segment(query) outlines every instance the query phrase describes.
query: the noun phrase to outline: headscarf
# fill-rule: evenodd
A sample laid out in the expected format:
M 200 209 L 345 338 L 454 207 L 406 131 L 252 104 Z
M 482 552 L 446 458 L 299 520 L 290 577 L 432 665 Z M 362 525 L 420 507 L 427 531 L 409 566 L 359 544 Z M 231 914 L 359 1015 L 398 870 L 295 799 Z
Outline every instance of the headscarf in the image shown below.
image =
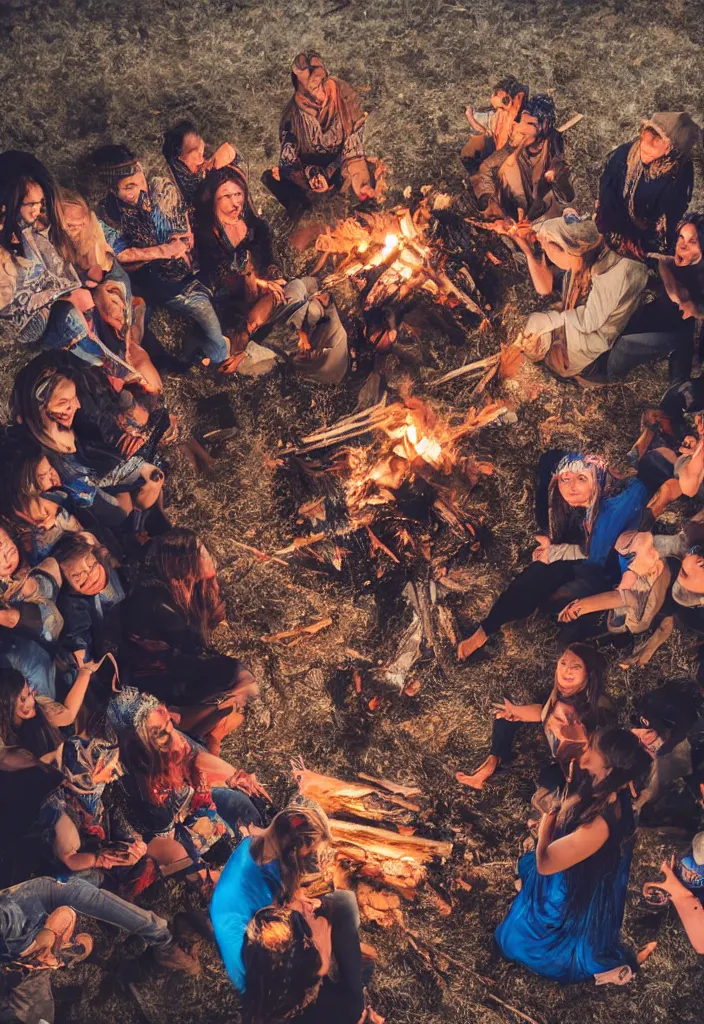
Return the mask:
M 594 220 L 590 217 L 580 217 L 575 210 L 568 208 L 561 216 L 544 221 L 538 232 L 538 240 L 546 239 L 554 242 L 566 251 L 569 255 L 582 258 L 587 254 L 599 248 L 603 242 L 603 237 L 600 233 Z
M 571 256 L 578 257 L 583 260 L 591 254 L 597 255 L 603 246 L 604 241 L 593 219 L 589 217 L 580 217 L 574 209 L 566 209 L 562 216 L 545 221 L 538 232 L 538 239 L 552 241 Z M 593 261 L 584 262 L 579 272 L 566 272 L 562 288 L 564 310 L 573 309 L 585 303 L 592 285 L 591 265 Z
M 130 159 L 110 164 L 100 165 L 97 169 L 97 175 L 102 184 L 111 191 L 114 191 L 120 180 L 135 174 L 142 168 L 137 157 L 134 156 Z
M 331 128 L 336 117 L 340 117 L 345 135 L 350 134 L 362 114 L 356 94 L 348 85 L 328 75 L 327 69 L 321 57 L 315 52 L 297 54 L 292 65 L 292 78 L 295 90 L 293 100 L 300 109 L 318 121 L 324 134 Z M 326 97 L 322 99 L 310 93 L 306 87 L 312 71 L 320 68 L 324 71 L 324 77 L 322 84 Z
M 641 227 L 645 227 L 635 215 L 635 196 L 641 180 L 651 181 L 668 174 L 675 177 L 683 163 L 690 157 L 692 150 L 700 137 L 700 129 L 687 112 L 658 112 L 642 123 L 642 129 L 648 128 L 671 143 L 671 148 L 668 153 L 646 165 L 642 163 L 640 152 L 640 136 L 632 142 L 627 158 L 623 192 L 632 222 Z
M 119 751 L 117 737 L 112 729 L 108 727 L 104 736 L 87 739 L 73 737 L 65 742 L 63 750 L 63 762 L 62 766 L 65 777 L 64 787 L 67 793 L 80 808 L 86 827 L 102 828 L 103 807 L 102 798 L 106 782 L 96 783 L 93 778 L 101 761 L 105 762 L 116 758 Z M 119 761 L 115 765 L 116 778 L 125 773 Z
M 556 536 L 558 524 L 554 522 L 554 510 L 552 496 L 558 487 L 559 475 L 565 472 L 586 473 L 592 480 L 592 497 L 589 505 L 585 510 L 584 528 L 588 537 L 599 509 L 600 504 L 608 479 L 608 465 L 602 457 L 592 453 L 583 454 L 574 452 L 569 452 L 559 461 L 551 480 L 548 493 L 549 501 L 549 532 L 551 538 Z
M 117 735 L 118 739 L 128 733 L 135 731 L 142 735 L 146 720 L 150 714 L 160 706 L 161 702 L 153 695 L 140 692 L 137 688 L 128 686 L 123 688 L 111 698 L 106 712 L 107 722 Z

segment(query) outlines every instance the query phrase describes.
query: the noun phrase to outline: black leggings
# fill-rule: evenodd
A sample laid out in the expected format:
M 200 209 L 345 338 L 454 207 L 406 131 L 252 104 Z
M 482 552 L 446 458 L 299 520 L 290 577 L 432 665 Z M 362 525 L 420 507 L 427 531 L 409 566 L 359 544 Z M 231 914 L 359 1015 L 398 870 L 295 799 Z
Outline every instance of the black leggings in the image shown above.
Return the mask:
M 551 563 L 533 562 L 516 576 L 496 601 L 481 626 L 488 637 L 495 634 L 507 623 L 526 618 L 538 609 L 556 613 L 573 600 L 612 589 L 602 569 L 592 564 L 581 561 L 558 561 Z
M 510 764 L 513 759 L 513 747 L 517 734 L 524 725 L 541 725 L 541 723 L 531 723 L 511 721 L 500 718 L 495 718 L 492 726 L 491 743 L 491 754 L 499 758 L 503 765 Z M 538 786 L 551 791 L 561 788 L 564 783 L 564 774 L 558 762 L 551 759 L 542 764 L 538 776 Z

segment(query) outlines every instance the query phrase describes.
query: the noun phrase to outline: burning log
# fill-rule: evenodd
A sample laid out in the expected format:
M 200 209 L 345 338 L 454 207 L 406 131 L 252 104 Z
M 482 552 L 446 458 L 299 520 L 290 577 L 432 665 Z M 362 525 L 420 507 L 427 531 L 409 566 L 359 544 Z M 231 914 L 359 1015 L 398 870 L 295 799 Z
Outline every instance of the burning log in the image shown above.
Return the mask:
M 411 802 L 403 796 L 388 792 L 373 784 L 363 785 L 359 783 L 344 781 L 314 772 L 306 768 L 300 757 L 291 761 L 294 778 L 302 794 L 318 803 L 328 814 L 345 813 L 375 821 L 394 820 L 407 820 L 409 816 L 402 811 L 420 811 L 420 806 Z
M 353 848 L 357 848 L 364 853 L 365 862 L 371 858 L 378 861 L 395 860 L 410 858 L 420 865 L 426 865 L 437 861 L 442 863 L 452 855 L 453 843 L 428 839 L 416 835 L 408 836 L 371 826 L 331 818 L 330 825 L 335 847 L 347 851 Z
M 354 282 L 361 292 L 363 310 L 367 313 L 380 309 L 390 302 L 401 305 L 413 294 L 425 293 L 438 303 L 463 308 L 479 318 L 483 324 L 490 324 L 479 303 L 464 288 L 457 285 L 446 272 L 446 254 L 430 230 L 433 216 L 427 195 L 413 212 L 407 207 L 398 207 L 386 213 L 362 214 L 348 218 L 319 236 L 315 245 L 321 256 L 313 272 L 319 272 L 329 259 L 339 258 L 338 266 L 324 279 L 323 286 L 328 289 L 346 281 Z M 477 292 L 474 280 L 464 267 L 463 278 L 471 292 Z M 385 332 L 372 332 L 379 335 L 378 343 L 383 346 Z

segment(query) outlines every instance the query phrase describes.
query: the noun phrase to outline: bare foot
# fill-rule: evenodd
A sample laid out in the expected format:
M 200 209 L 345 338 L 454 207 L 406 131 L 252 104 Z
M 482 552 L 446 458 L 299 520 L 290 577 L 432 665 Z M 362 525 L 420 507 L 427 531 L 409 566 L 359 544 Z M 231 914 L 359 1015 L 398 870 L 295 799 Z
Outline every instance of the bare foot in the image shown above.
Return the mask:
M 656 949 L 657 945 L 657 941 L 652 941 L 648 943 L 637 953 L 636 958 L 638 964 L 640 965 L 644 963 Z
M 456 778 L 459 783 L 467 786 L 476 790 L 482 790 L 487 780 L 493 775 L 500 763 L 500 759 L 494 755 L 490 755 L 477 771 L 471 775 L 461 772 L 456 772 Z
M 486 634 L 482 627 L 479 627 L 472 636 L 460 642 L 457 649 L 457 654 L 458 660 L 465 660 L 470 657 L 473 653 L 485 645 L 488 639 Z
M 628 983 L 632 980 L 634 973 L 631 967 L 627 965 L 623 965 L 594 975 L 596 985 L 604 985 L 609 984 L 620 985 L 624 985 Z

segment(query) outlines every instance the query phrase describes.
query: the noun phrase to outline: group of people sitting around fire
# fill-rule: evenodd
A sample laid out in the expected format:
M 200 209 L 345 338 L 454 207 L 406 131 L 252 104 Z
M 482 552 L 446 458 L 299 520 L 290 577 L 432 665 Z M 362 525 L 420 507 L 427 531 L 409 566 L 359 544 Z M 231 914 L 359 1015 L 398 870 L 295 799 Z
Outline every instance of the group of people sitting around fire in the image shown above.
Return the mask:
M 340 872 L 331 871 L 339 888 L 315 900 L 305 887 L 330 862 L 330 829 L 322 810 L 299 796 L 277 814 L 257 776 L 221 758 L 221 746 L 258 694 L 257 679 L 239 659 L 218 652 L 213 636 L 227 621 L 215 560 L 196 531 L 172 525 L 164 499 L 165 448 L 178 445 L 199 469 L 211 458 L 167 406 L 162 373 L 262 374 L 281 362 L 321 383 L 337 385 L 349 370 L 347 333 L 330 294 L 312 276 L 287 280 L 277 265 L 271 229 L 253 205 L 244 162 L 232 143 L 210 149 L 194 124 L 184 121 L 164 133 L 164 173 L 147 175 L 141 157 L 123 143 L 102 146 L 91 155 L 99 192 L 94 203 L 61 187 L 36 156 L 14 150 L 0 154 L 0 325 L 28 357 L 16 376 L 0 441 L 4 470 L 0 491 L 0 961 L 4 965 L 0 1018 L 9 1024 L 54 1021 L 50 970 L 90 956 L 92 937 L 75 931 L 79 913 L 143 938 L 150 970 L 197 973 L 199 937 L 215 937 L 249 1024 L 283 1021 L 352 1024 L 382 1021 L 364 997 L 371 965 L 360 944 L 357 902 Z M 548 451 L 536 466 L 537 549 L 457 652 L 467 660 L 508 624 L 539 611 L 557 621 L 563 645 L 552 682 L 527 706 L 506 698 L 495 707 L 490 756 L 473 774 L 458 773 L 458 781 L 478 791 L 509 762 L 521 723 L 541 724 L 548 743 L 535 797 L 534 848 L 519 861 L 520 892 L 495 937 L 503 954 L 554 980 L 623 984 L 631 979 L 639 961 L 619 940 L 634 836 L 640 816 L 654 816 L 681 779 L 699 805 L 704 801 L 704 721 L 697 717 L 696 687 L 669 683 L 636 703 L 629 729 L 622 726 L 605 688 L 605 660 L 594 643 L 615 645 L 628 665 L 644 665 L 675 628 L 704 635 L 704 519 L 694 514 L 674 536 L 661 531 L 661 512 L 704 487 L 704 421 L 685 418 L 704 405 L 704 393 L 692 371 L 696 327 L 704 315 L 704 215 L 689 211 L 698 127 L 687 112 L 655 113 L 606 160 L 595 213 L 578 214 L 553 100 L 508 77 L 496 84 L 489 112 L 466 111 L 473 133 L 461 154 L 478 219 L 503 238 L 541 296 L 560 300 L 527 318 L 523 350 L 555 375 L 592 387 L 620 380 L 636 365 L 669 359 L 670 386 L 659 409 L 647 410 L 625 475 L 593 452 Z M 292 66 L 293 95 L 281 118 L 279 163 L 261 181 L 295 222 L 316 209 L 321 196 L 342 191 L 364 210 L 379 203 L 378 164 L 363 151 L 364 112 L 352 86 L 331 76 L 318 54 L 299 54 Z M 695 949 L 704 951 L 704 832 L 645 892 L 653 905 L 673 904 Z M 210 904 L 210 922 L 181 913 L 168 923 L 139 903 L 149 885 L 182 881 Z M 166 351 L 149 323 L 160 308 L 187 321 L 182 352 Z M 209 852 L 222 838 L 237 844 L 221 874 L 209 863 Z M 641 634 L 650 638 L 633 652 L 624 650 Z

